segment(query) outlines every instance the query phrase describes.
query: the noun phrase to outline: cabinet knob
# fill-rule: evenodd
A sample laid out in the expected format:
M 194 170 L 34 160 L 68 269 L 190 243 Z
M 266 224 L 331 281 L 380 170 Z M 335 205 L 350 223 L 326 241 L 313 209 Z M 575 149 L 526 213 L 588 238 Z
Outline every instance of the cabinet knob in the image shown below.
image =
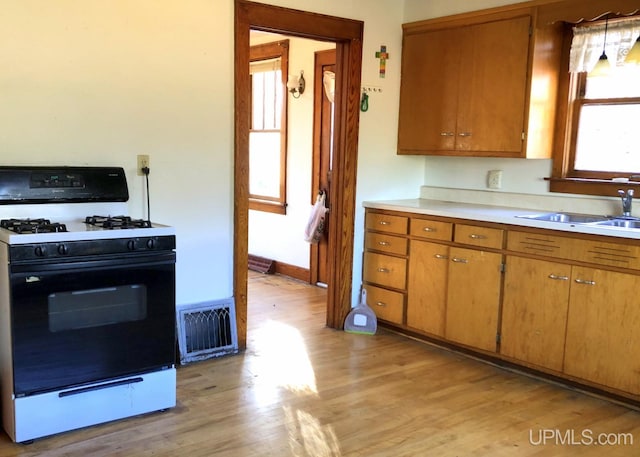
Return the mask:
M 433 256 L 437 259 L 448 259 L 448 257 L 449 256 L 440 254 L 436 254 Z
M 472 239 L 486 239 L 487 237 L 483 235 L 473 234 L 471 234 L 468 236 Z
M 381 273 L 389 273 L 390 271 L 389 269 L 385 268 L 378 268 L 377 271 Z
M 596 284 L 595 281 L 591 280 L 585 280 L 581 279 L 577 278 L 579 279 L 575 279 L 575 282 L 579 284 L 588 285 L 594 285 Z
M 472 136 L 472 133 L 470 132 L 464 132 L 457 134 L 461 137 L 468 137 Z
M 429 227 L 425 227 L 424 226 L 423 231 L 428 232 L 435 232 L 436 230 L 435 228 Z
M 455 135 L 454 134 L 453 132 L 442 132 L 441 131 L 440 136 L 446 137 L 450 137 Z
M 390 225 L 391 223 L 387 221 L 381 221 L 380 220 L 379 225 Z
M 567 276 L 557 275 L 553 274 L 549 274 L 548 278 L 555 280 L 561 280 L 565 281 L 569 279 Z
M 453 257 L 451 260 L 454 262 L 459 263 L 468 263 L 468 260 L 464 258 Z
M 390 246 L 391 243 L 386 241 L 380 241 L 377 243 L 381 246 Z
M 386 303 L 379 301 L 375 303 L 377 304 L 375 305 L 382 307 L 386 307 Z

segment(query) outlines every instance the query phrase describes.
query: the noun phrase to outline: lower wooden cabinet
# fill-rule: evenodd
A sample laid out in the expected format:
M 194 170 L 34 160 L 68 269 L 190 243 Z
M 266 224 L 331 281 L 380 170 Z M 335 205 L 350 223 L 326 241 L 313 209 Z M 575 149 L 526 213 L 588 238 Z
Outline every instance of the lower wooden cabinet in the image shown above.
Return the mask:
M 446 300 L 446 290 L 449 253 L 449 246 L 440 244 L 412 239 L 410 247 L 407 286 L 407 315 L 406 322 L 407 326 L 437 336 L 444 337 Z
M 507 255 L 502 308 L 501 343 L 500 352 L 506 356 L 534 365 L 561 372 L 563 367 L 568 306 L 571 283 L 571 266 L 547 261 L 531 259 Z
M 573 376 L 637 395 L 640 393 L 640 276 L 597 269 L 574 266 L 572 279 L 566 335 L 564 372 Z
M 398 330 L 435 338 L 539 370 L 636 400 L 640 399 L 640 254 L 640 243 L 597 237 L 568 236 L 551 231 L 502 228 L 498 226 L 437 217 L 433 220 L 421 215 L 414 217 L 406 213 L 392 214 L 379 212 L 368 216 L 363 269 L 364 283 L 368 293 L 368 302 L 380 320 L 394 325 Z
M 497 345 L 498 322 L 500 301 L 502 254 L 455 247 L 451 247 L 449 254 L 449 264 L 446 314 L 445 337 L 449 340 L 486 351 L 495 352 Z

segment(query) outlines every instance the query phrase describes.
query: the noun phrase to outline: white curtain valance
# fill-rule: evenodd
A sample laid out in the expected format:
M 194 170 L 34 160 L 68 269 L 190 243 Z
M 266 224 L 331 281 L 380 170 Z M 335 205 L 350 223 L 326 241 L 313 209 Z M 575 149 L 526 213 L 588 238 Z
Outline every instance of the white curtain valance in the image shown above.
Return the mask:
M 588 72 L 593 69 L 602 53 L 605 39 L 605 24 L 591 26 L 575 27 L 570 53 L 570 72 Z M 605 52 L 611 65 L 618 66 L 623 64 L 627 54 L 640 35 L 640 17 L 623 21 L 609 22 L 607 28 Z

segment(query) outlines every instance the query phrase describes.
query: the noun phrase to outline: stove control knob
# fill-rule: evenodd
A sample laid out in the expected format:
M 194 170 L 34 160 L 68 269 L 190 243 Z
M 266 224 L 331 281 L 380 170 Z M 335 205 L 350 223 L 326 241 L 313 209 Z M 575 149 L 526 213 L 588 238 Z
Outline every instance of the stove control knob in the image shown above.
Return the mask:
M 57 246 L 57 251 L 59 255 L 67 255 L 68 253 L 68 249 L 66 245 L 65 244 L 61 244 Z
M 154 249 L 155 247 L 155 240 L 152 238 L 151 238 L 147 240 L 146 245 L 147 249 Z
M 47 253 L 46 254 L 46 250 L 44 246 L 36 246 L 34 252 L 37 257 L 45 257 Z
M 135 241 L 132 239 L 127 241 L 127 249 L 130 251 L 134 251 L 136 248 Z

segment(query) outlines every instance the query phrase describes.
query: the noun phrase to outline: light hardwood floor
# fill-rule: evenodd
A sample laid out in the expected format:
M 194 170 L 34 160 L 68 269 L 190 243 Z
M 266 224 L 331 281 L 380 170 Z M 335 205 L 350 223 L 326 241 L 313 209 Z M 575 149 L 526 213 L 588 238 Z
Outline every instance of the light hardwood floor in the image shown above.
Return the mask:
M 505 370 L 381 330 L 373 336 L 351 334 L 325 328 L 325 290 L 282 277 L 251 273 L 249 293 L 248 350 L 242 354 L 192 364 L 178 369 L 178 406 L 170 411 L 132 418 L 38 440 L 28 446 L 11 443 L 5 434 L 0 435 L 0 456 L 182 456 L 186 457 L 223 456 L 327 457 L 344 456 L 640 456 L 640 412 Z M 633 438 L 633 445 L 588 446 L 584 443 L 597 440 L 600 433 L 614 434 L 609 439 Z

